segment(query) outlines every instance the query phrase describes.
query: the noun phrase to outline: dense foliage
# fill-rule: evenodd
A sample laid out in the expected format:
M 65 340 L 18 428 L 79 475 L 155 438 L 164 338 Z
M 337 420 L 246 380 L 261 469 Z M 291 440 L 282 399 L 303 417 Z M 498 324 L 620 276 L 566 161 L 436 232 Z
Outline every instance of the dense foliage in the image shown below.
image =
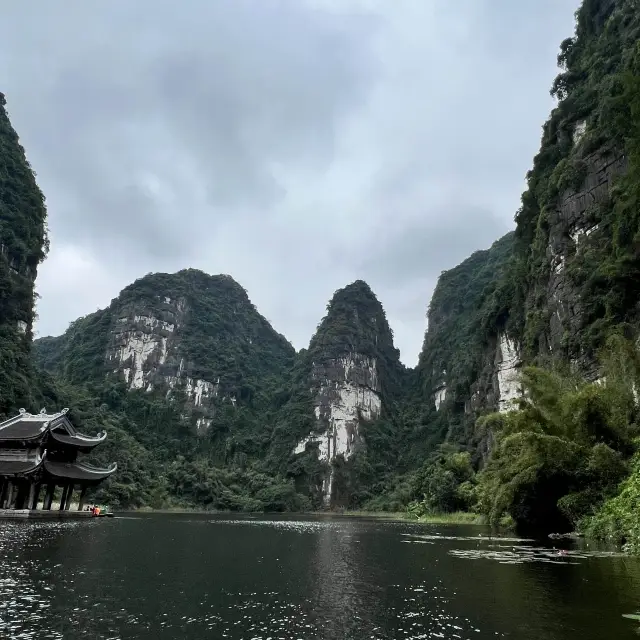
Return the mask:
M 282 403 L 295 355 L 293 347 L 255 310 L 244 289 L 228 276 L 213 276 L 191 269 L 172 274 L 150 274 L 124 289 L 108 308 L 73 322 L 62 337 L 37 340 L 34 348 L 38 364 L 53 375 L 59 391 L 87 429 L 96 431 L 103 423 L 111 438 L 95 454 L 99 462 L 118 460 L 120 470 L 115 480 L 102 488 L 100 496 L 116 506 L 195 506 L 220 509 L 293 509 L 307 503 L 295 492 L 293 481 L 284 479 L 276 470 L 265 465 L 264 458 L 270 446 L 274 417 Z M 118 330 L 137 331 L 140 316 L 174 323 L 165 366 L 153 379 L 154 390 L 130 389 L 120 373 L 116 373 L 106 355 L 116 347 Z M 219 384 L 219 393 L 208 412 L 210 424 L 203 434 L 195 427 L 203 409 L 188 401 L 183 387 L 177 386 L 170 391 L 163 373 L 174 375 L 179 366 L 183 375 Z
M 640 329 L 640 4 L 639 0 L 585 0 L 576 15 L 576 34 L 562 43 L 558 60 L 562 70 L 551 90 L 559 101 L 546 124 L 515 222 L 516 230 L 441 275 L 428 311 L 429 326 L 417 370 L 408 372 L 401 364 L 383 308 L 367 284 L 359 280 L 335 293 L 308 348 L 298 353 L 255 309 L 244 290 L 229 276 L 209 276 L 192 268 L 175 274 L 148 274 L 125 289 L 106 309 L 74 321 L 63 336 L 36 341 L 37 372 L 29 360 L 35 273 L 47 249 L 44 201 L 3 107 L 0 117 L 0 415 L 24 405 L 29 408 L 70 406 L 77 426 L 91 434 L 106 427 L 110 439 L 93 454 L 97 464 L 118 460 L 119 474 L 100 489 L 97 497 L 115 506 L 188 507 L 240 510 L 294 510 L 319 507 L 327 465 L 320 462 L 313 446 L 300 456 L 292 453 L 299 440 L 321 428 L 313 413 L 317 394 L 338 361 L 355 353 L 375 361 L 381 390 L 382 415 L 360 426 L 365 443 L 349 461 L 333 461 L 334 504 L 354 508 L 408 511 L 414 515 L 474 509 L 496 524 L 509 520 L 517 525 L 562 530 L 578 527 L 594 535 L 622 540 L 633 550 L 640 551 L 640 528 L 636 524 L 640 471 L 637 449 L 640 379 L 636 340 Z M 115 350 L 120 330 L 135 331 L 142 316 L 174 325 L 165 361 L 158 367 L 150 389 L 131 389 L 106 355 Z M 526 394 L 515 412 L 487 413 L 497 408 L 496 368 L 497 344 L 505 333 L 519 346 L 524 364 L 521 378 Z M 208 414 L 188 400 L 183 387 L 167 385 L 179 365 L 184 376 L 219 384 L 219 394 Z M 593 203 L 572 220 L 562 204 L 591 192 Z M 616 168 L 603 182 L 598 167 L 611 160 Z M 204 416 L 210 421 L 203 433 L 195 427 Z M 585 382 L 584 373 L 601 376 L 599 382 Z
M 33 371 L 29 354 L 31 345 L 34 310 L 34 285 L 38 265 L 45 256 L 48 247 L 44 198 L 36 183 L 34 173 L 26 159 L 24 151 L 12 126 L 5 108 L 5 97 L 0 92 L 0 415 L 5 414 L 15 406 L 33 401 Z
M 467 405 L 472 385 L 482 376 L 487 365 L 486 354 L 496 339 L 487 328 L 487 317 L 491 310 L 496 288 L 504 275 L 512 253 L 513 234 L 509 233 L 493 244 L 490 249 L 476 252 L 455 268 L 441 274 L 429 306 L 427 331 L 417 370 L 417 385 L 407 406 L 404 439 L 407 444 L 405 456 L 410 466 L 415 466 L 442 441 L 465 442 L 470 439 L 474 421 Z M 435 390 L 446 389 L 446 398 L 438 409 L 435 404 Z
M 492 431 L 495 438 L 494 448 L 488 464 L 479 477 L 479 508 L 495 524 L 507 514 L 517 525 L 545 529 L 565 530 L 575 527 L 582 518 L 593 514 L 596 508 L 615 493 L 619 484 L 629 472 L 628 461 L 634 450 L 634 440 L 638 434 L 637 420 L 640 415 L 635 395 L 640 379 L 640 360 L 633 344 L 617 336 L 609 341 L 601 363 L 604 377 L 597 382 L 588 383 L 571 373 L 528 367 L 522 373 L 525 396 L 518 410 L 503 414 L 493 414 L 480 419 L 481 427 Z

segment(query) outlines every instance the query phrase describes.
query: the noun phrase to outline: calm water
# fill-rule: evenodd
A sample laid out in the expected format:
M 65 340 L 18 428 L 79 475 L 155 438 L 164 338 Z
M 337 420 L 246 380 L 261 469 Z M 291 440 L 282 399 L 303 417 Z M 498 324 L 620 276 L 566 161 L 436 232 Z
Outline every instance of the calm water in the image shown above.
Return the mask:
M 595 640 L 636 638 L 636 623 L 621 617 L 640 608 L 640 562 L 629 558 L 565 546 L 569 553 L 558 555 L 558 547 L 508 539 L 488 539 L 482 527 L 433 526 L 326 517 L 230 517 L 156 514 L 70 523 L 0 523 L 0 638 L 66 639 L 273 639 L 458 639 Z

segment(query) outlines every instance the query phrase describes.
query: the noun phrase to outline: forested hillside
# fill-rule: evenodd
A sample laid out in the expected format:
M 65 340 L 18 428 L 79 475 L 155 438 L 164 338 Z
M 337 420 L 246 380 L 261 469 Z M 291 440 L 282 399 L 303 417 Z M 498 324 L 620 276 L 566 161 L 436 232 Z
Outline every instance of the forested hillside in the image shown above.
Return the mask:
M 290 396 L 277 417 L 270 459 L 275 467 L 285 470 L 300 487 L 310 487 L 310 497 L 315 506 L 333 506 L 358 507 L 377 493 L 377 485 L 394 466 L 400 444 L 395 423 L 405 392 L 407 371 L 401 363 L 384 310 L 369 286 L 364 281 L 357 281 L 335 292 L 307 350 L 300 352 L 291 386 Z
M 44 197 L 36 183 L 34 174 L 25 157 L 25 153 L 11 124 L 5 107 L 6 103 L 4 95 L 0 93 L 0 415 L 20 403 L 27 404 L 37 402 L 37 394 L 34 389 L 34 372 L 31 364 L 30 353 L 34 315 L 34 287 L 38 266 L 45 256 L 48 248 Z

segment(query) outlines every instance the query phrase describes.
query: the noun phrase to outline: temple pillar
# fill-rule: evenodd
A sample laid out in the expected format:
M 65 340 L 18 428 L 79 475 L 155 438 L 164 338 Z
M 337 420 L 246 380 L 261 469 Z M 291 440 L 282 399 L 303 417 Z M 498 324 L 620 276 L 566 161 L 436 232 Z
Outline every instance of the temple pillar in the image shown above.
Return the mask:
M 74 488 L 74 483 L 70 483 L 67 489 L 67 493 L 64 505 L 64 510 L 69 510 L 71 504 L 72 496 Z
M 51 508 L 54 493 L 55 489 L 55 483 L 48 484 L 46 493 L 43 505 L 43 510 L 50 510 Z
M 17 483 L 17 488 L 14 508 L 19 510 L 24 508 L 25 500 L 27 496 L 27 490 L 26 481 L 23 480 Z
M 0 483 L 0 508 L 4 508 L 6 492 L 7 488 L 7 481 L 4 477 Z
M 33 497 L 30 503 L 29 508 L 36 511 L 38 505 L 42 484 L 41 482 L 35 482 L 34 485 L 34 490 Z
M 66 501 L 69 485 L 65 484 L 63 488 L 60 500 L 59 509 L 59 510 L 63 512 Z
M 9 509 L 11 509 L 12 501 L 13 501 L 14 487 L 14 482 L 10 480 L 8 482 L 8 487 L 6 500 L 4 508 Z
M 82 511 L 84 507 L 84 503 L 87 489 L 87 485 L 81 485 L 81 492 L 79 497 L 78 510 L 77 508 L 78 511 Z
M 32 481 L 30 484 L 29 493 L 27 501 L 26 508 L 31 510 L 35 509 L 34 500 L 37 500 L 36 490 L 37 486 L 37 483 Z

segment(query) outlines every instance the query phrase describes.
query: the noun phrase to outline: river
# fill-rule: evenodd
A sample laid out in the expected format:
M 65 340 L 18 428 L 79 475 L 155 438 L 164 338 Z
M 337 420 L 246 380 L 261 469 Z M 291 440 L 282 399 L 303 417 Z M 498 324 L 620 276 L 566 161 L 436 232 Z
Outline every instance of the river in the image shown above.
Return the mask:
M 597 551 L 590 547 L 493 538 L 484 527 L 423 525 L 344 517 L 124 514 L 118 518 L 70 522 L 0 522 L 0 639 L 110 639 L 171 640 L 230 639 L 288 640 L 320 638 L 334 640 L 420 639 L 617 640 L 636 637 L 637 623 L 622 616 L 640 610 L 640 561 L 611 552 Z

